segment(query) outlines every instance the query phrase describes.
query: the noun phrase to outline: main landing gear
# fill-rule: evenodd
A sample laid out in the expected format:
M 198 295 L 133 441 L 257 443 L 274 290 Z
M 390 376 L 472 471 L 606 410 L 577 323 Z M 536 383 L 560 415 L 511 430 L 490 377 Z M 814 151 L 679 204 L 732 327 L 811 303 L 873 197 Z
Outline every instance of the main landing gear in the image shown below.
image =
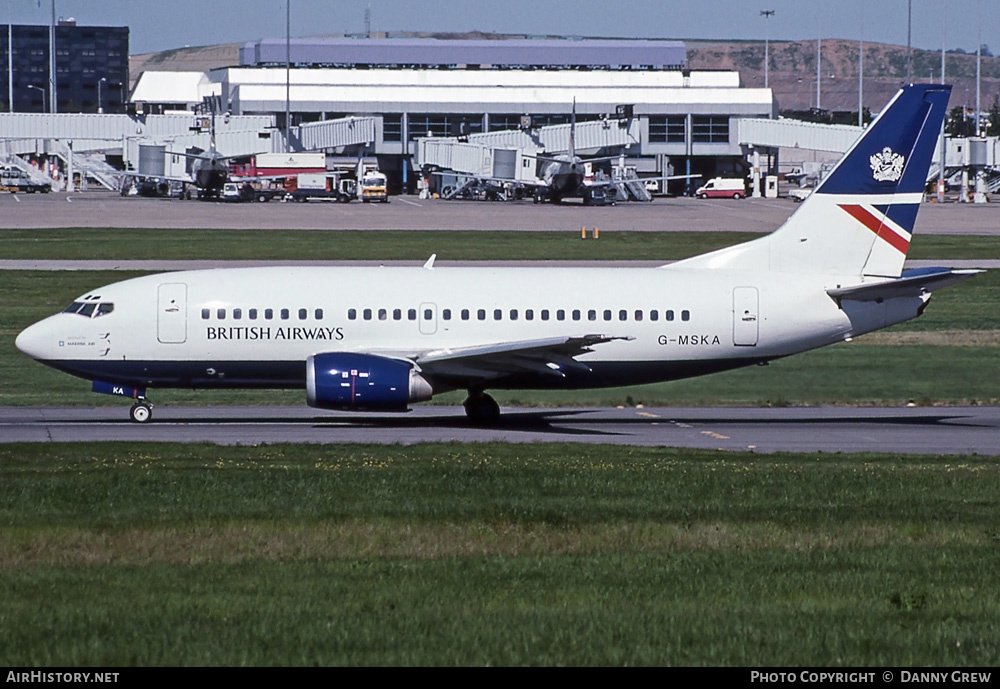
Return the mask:
M 483 426 L 494 426 L 498 424 L 500 416 L 500 408 L 497 402 L 489 395 L 482 390 L 469 390 L 469 396 L 463 404 L 467 417 L 472 424 Z
M 136 402 L 131 408 L 129 413 L 131 421 L 138 423 L 146 423 L 152 418 L 152 404 L 143 399 Z

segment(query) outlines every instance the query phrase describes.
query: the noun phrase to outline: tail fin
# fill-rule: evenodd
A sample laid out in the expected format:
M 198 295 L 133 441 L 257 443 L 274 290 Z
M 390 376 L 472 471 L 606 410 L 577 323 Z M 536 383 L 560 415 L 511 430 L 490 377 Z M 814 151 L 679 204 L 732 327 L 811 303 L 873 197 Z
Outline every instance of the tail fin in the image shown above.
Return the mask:
M 924 84 L 902 88 L 817 188 L 776 232 L 760 240 L 690 260 L 705 267 L 748 268 L 768 268 L 779 271 L 898 277 L 901 273 L 934 149 L 937 143 L 951 90 L 950 86 Z

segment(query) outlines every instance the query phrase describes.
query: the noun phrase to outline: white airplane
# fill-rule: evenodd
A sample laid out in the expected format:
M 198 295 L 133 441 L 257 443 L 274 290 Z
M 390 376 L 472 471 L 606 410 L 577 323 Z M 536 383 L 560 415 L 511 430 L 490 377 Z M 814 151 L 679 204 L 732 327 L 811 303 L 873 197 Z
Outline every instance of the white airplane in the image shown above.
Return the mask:
M 657 268 L 435 268 L 433 255 L 423 267 L 279 267 L 202 270 L 151 275 L 100 287 L 78 298 L 65 311 L 24 329 L 15 343 L 23 353 L 56 369 L 93 381 L 93 390 L 137 399 L 130 414 L 137 423 L 151 419 L 148 388 L 305 388 L 308 405 L 324 409 L 401 411 L 444 391 L 467 389 L 466 414 L 477 423 L 495 422 L 500 410 L 485 389 L 589 388 L 666 381 L 759 364 L 852 338 L 921 315 L 935 289 L 959 282 L 980 271 L 946 269 L 902 270 L 930 161 L 950 94 L 950 86 L 916 85 L 903 88 L 821 184 L 780 229 L 766 237 Z

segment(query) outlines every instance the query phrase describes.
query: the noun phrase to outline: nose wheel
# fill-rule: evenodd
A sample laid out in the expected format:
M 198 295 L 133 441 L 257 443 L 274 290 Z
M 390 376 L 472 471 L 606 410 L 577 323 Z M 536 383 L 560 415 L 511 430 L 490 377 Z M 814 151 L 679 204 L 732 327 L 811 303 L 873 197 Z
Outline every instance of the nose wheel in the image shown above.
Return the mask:
M 129 413 L 131 420 L 136 423 L 146 423 L 152 418 L 152 405 L 144 401 L 139 401 L 132 406 Z

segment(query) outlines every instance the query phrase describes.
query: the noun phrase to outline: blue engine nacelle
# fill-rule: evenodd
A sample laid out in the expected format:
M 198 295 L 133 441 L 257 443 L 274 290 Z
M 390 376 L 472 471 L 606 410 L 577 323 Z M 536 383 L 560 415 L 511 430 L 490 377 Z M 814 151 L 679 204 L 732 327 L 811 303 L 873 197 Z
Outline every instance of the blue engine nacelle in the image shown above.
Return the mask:
M 429 400 L 433 392 L 430 384 L 414 368 L 410 362 L 374 355 L 344 352 L 340 353 L 320 353 L 308 357 L 306 369 L 307 379 L 307 403 L 316 408 L 360 411 L 365 410 L 405 411 L 409 403 Z

